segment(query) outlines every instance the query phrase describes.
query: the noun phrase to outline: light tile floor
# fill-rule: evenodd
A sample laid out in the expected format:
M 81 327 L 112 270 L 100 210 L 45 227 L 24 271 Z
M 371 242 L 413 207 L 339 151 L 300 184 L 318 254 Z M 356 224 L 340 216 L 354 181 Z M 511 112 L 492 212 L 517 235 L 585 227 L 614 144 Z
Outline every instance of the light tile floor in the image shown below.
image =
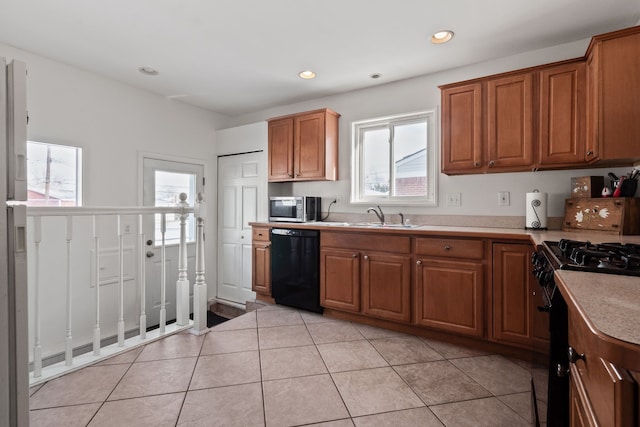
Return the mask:
M 308 426 L 344 427 L 349 426 L 529 426 L 531 417 L 530 379 L 532 375 L 544 387 L 545 369 L 530 367 L 528 363 L 449 344 L 349 322 L 339 321 L 281 306 L 268 306 L 218 325 L 201 337 L 185 333 L 174 335 L 32 388 L 30 420 L 32 426 Z M 539 396 L 538 404 L 544 417 L 546 396 Z

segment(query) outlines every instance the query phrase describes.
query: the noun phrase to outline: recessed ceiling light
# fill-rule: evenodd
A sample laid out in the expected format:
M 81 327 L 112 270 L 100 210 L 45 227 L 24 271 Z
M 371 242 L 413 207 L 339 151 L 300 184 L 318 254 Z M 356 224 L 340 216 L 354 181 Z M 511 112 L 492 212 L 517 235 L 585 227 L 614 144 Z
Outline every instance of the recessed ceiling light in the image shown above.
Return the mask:
M 152 76 L 158 75 L 159 73 L 157 70 L 151 67 L 141 66 L 143 67 L 139 67 L 138 70 L 139 72 L 145 75 Z
M 374 73 L 370 75 L 370 78 L 373 79 L 377 79 L 382 77 L 382 74 L 380 73 Z
M 435 33 L 431 36 L 431 42 L 437 44 L 439 44 L 447 42 L 452 39 L 453 35 L 454 35 L 453 31 L 447 30 L 442 30 L 444 31 L 439 31 Z
M 316 73 L 310 70 L 304 70 L 306 71 L 302 71 L 298 74 L 300 78 L 307 79 L 312 79 L 316 77 Z

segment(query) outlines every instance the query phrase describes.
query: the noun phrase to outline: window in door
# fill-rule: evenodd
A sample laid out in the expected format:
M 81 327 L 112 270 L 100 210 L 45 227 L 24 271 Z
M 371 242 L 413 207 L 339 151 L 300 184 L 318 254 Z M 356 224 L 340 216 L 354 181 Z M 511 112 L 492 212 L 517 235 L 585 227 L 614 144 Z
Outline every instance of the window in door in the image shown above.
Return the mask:
M 82 206 L 82 149 L 77 147 L 31 141 L 27 141 L 28 195 L 27 203 L 31 206 Z
M 155 206 L 167 206 L 172 207 L 177 205 L 180 201 L 179 197 L 180 193 L 186 193 L 188 203 L 192 204 L 196 198 L 196 174 L 155 170 Z M 165 244 L 178 244 L 180 241 L 180 215 L 167 214 L 166 217 L 166 223 Z M 187 218 L 186 229 L 186 237 L 188 243 L 195 241 L 195 220 L 191 213 Z M 155 242 L 160 243 L 162 238 L 161 229 L 161 214 L 155 214 Z

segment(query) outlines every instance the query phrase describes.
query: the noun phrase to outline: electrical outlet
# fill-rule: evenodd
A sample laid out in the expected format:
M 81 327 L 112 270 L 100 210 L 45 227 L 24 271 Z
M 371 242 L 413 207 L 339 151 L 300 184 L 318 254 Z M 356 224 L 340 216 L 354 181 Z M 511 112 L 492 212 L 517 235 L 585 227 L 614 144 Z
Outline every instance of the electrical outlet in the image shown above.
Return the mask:
M 340 195 L 335 195 L 333 200 L 334 200 L 336 204 L 341 204 L 342 202 L 342 196 Z
M 509 206 L 510 204 L 510 192 L 506 191 L 501 191 L 499 192 L 498 193 L 498 206 Z
M 447 206 L 461 206 L 461 193 L 457 192 L 459 193 L 447 193 Z

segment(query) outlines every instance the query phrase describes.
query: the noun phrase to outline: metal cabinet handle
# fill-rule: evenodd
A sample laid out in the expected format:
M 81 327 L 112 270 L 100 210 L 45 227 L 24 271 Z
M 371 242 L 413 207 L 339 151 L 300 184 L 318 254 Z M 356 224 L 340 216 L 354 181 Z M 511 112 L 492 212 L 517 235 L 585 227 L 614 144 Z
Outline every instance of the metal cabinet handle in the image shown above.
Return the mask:
M 570 375 L 570 369 L 566 368 L 564 368 L 561 364 L 557 364 L 556 371 L 557 376 L 561 378 L 565 377 Z
M 451 246 L 449 245 L 445 245 L 444 248 L 445 251 L 449 251 L 451 248 Z
M 366 260 L 370 259 L 369 258 L 369 256 L 368 255 L 364 255 L 363 259 L 364 258 Z
M 422 261 L 421 260 L 417 260 L 416 264 L 419 266 L 422 265 Z
M 154 252 L 150 251 L 147 251 L 146 253 L 146 257 L 149 258 L 153 257 L 155 255 Z
M 490 166 L 488 167 L 493 167 L 495 165 L 495 161 L 491 160 L 488 165 Z
M 358 256 L 357 252 L 356 254 L 355 252 L 353 255 L 352 253 L 352 258 L 357 258 Z
M 591 156 L 593 155 L 593 151 L 587 151 L 586 154 L 587 156 Z
M 478 167 L 480 166 L 480 162 L 475 161 L 473 165 L 475 166 L 473 167 Z
M 569 346 L 568 351 L 568 358 L 570 363 L 574 363 L 574 364 L 579 360 L 586 360 L 585 358 L 585 354 L 583 353 L 578 353 L 573 347 Z

